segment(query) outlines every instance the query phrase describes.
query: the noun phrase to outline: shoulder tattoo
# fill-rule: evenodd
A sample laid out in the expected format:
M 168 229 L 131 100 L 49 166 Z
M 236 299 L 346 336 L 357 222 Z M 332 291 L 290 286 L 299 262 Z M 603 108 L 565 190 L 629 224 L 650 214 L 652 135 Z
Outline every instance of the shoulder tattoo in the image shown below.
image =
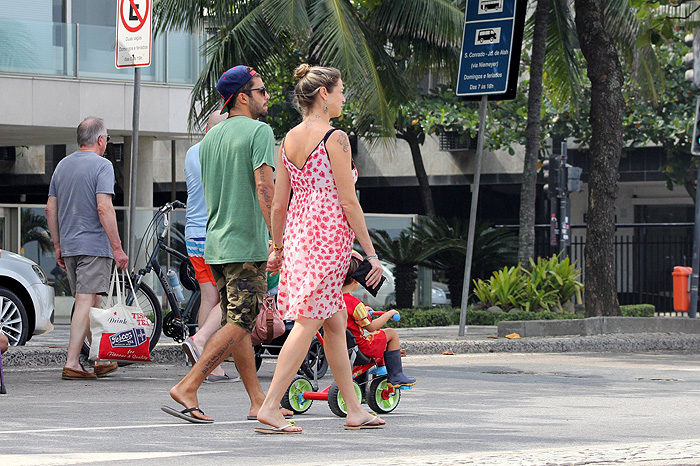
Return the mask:
M 339 132 L 338 136 L 337 141 L 341 146 L 342 147 L 344 152 L 349 152 L 350 150 L 350 144 L 349 139 L 346 133 L 342 132 Z

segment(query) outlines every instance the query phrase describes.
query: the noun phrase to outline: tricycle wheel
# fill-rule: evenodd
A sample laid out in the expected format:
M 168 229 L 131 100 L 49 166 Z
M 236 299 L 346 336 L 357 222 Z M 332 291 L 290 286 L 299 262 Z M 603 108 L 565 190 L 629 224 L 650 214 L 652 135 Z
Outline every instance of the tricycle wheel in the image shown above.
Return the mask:
M 311 407 L 313 400 L 306 399 L 303 397 L 303 393 L 308 392 L 312 392 L 313 388 L 310 381 L 305 376 L 296 376 L 288 388 L 283 397 L 281 403 L 284 408 L 291 410 L 296 414 L 301 414 L 307 411 Z
M 400 390 L 392 388 L 388 383 L 387 376 L 381 376 L 373 379 L 367 389 L 367 395 L 366 395 L 368 406 L 376 413 L 384 414 L 392 412 L 397 406 L 400 400 Z
M 334 382 L 329 388 L 328 397 L 328 403 L 331 410 L 334 414 L 340 417 L 346 417 L 347 413 L 346 403 L 342 396 L 336 383 Z M 353 385 L 358 401 L 361 401 L 362 397 L 362 392 L 359 386 L 353 380 Z

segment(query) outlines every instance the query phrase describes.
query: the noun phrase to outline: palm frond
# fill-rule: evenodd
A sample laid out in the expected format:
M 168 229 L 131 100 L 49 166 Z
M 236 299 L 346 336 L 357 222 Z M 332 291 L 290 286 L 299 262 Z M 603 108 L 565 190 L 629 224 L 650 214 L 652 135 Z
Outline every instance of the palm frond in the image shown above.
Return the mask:
M 251 65 L 260 72 L 264 79 L 265 74 L 274 72 L 274 57 L 282 51 L 286 40 L 268 26 L 263 5 L 258 2 L 248 2 L 225 26 L 221 26 L 204 44 L 203 51 L 206 61 L 203 69 L 192 90 L 193 104 L 190 109 L 189 124 L 191 129 L 202 127 L 211 112 L 221 103 L 219 94 L 215 91 L 217 82 L 223 72 L 232 67 L 241 64 Z
M 390 41 L 409 37 L 415 40 L 421 40 L 438 47 L 459 47 L 464 23 L 464 13 L 450 1 L 444 0 L 394 0 L 380 2 L 378 6 L 371 11 L 368 22 L 385 33 Z
M 360 20 L 352 6 L 347 0 L 318 0 L 311 4 L 309 14 L 314 31 L 311 40 L 312 57 L 323 60 L 323 64 L 333 66 L 340 69 L 349 85 L 351 96 L 356 100 L 361 117 L 358 122 L 358 126 L 366 128 L 375 117 L 379 121 L 384 135 L 393 135 L 394 116 L 389 106 L 384 85 L 384 80 L 379 71 L 370 43 L 371 39 L 365 35 L 360 24 Z
M 581 66 L 576 54 L 578 43 L 575 33 L 576 29 L 572 15 L 573 9 L 571 0 L 552 0 L 550 4 L 550 18 L 546 41 L 548 46 L 545 55 L 545 72 L 543 82 L 551 99 L 558 104 L 574 104 L 579 101 L 580 97 L 582 77 Z
M 274 26 L 277 30 L 284 30 L 288 31 L 294 35 L 300 36 L 309 35 L 311 28 L 311 22 L 308 13 L 308 0 L 266 0 L 264 3 L 264 8 L 269 24 Z
M 605 5 L 604 14 L 605 28 L 611 35 L 618 45 L 620 52 L 625 58 L 625 65 L 632 74 L 644 98 L 650 100 L 655 106 L 665 86 L 665 78 L 663 69 L 660 65 L 652 46 L 646 46 L 642 48 L 637 47 L 636 40 L 644 24 L 636 16 L 636 9 L 630 6 L 628 0 L 610 0 Z

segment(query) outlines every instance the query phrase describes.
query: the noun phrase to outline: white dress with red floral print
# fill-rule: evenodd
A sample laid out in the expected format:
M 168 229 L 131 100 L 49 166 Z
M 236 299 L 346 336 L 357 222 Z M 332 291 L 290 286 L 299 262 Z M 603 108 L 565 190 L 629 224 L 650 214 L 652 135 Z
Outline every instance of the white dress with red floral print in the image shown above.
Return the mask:
M 287 215 L 284 240 L 284 257 L 279 284 L 278 307 L 287 319 L 295 320 L 299 317 L 326 319 L 336 312 L 346 310 L 341 290 L 349 265 L 353 243 L 355 237 L 341 206 L 325 143 L 335 129 L 331 129 L 308 157 L 302 168 L 296 167 L 286 156 L 283 142 L 282 153 L 283 164 L 289 173 L 293 196 Z M 357 172 L 353 165 L 353 178 L 357 181 Z

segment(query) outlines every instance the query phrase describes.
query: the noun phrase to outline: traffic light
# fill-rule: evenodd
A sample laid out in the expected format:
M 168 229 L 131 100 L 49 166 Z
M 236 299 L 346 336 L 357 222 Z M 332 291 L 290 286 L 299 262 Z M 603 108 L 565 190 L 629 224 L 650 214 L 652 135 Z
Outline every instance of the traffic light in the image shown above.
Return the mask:
M 693 83 L 696 88 L 700 88 L 700 34 L 696 33 L 690 33 L 685 36 L 684 41 L 685 44 L 693 50 L 689 52 L 683 57 L 683 63 L 687 68 L 685 75 L 685 80 Z
M 695 58 L 692 50 L 684 55 L 682 60 L 683 64 L 686 68 L 685 75 L 685 80 L 688 82 L 694 82 L 695 74 L 694 66 Z M 694 38 L 694 34 L 689 32 L 684 38 L 684 42 L 687 47 L 693 48 Z
M 700 98 L 699 96 L 696 105 L 696 110 L 693 125 L 693 134 L 691 142 L 691 154 L 696 155 L 700 155 Z
M 544 161 L 542 165 L 543 173 L 543 177 L 547 183 L 544 186 L 544 190 L 547 194 L 549 198 L 556 198 L 558 195 L 560 175 L 561 166 L 559 158 L 555 155 L 550 155 L 547 160 Z
M 580 192 L 582 188 L 583 184 L 580 178 L 583 170 L 582 168 L 572 166 L 567 164 L 567 186 L 568 192 Z

